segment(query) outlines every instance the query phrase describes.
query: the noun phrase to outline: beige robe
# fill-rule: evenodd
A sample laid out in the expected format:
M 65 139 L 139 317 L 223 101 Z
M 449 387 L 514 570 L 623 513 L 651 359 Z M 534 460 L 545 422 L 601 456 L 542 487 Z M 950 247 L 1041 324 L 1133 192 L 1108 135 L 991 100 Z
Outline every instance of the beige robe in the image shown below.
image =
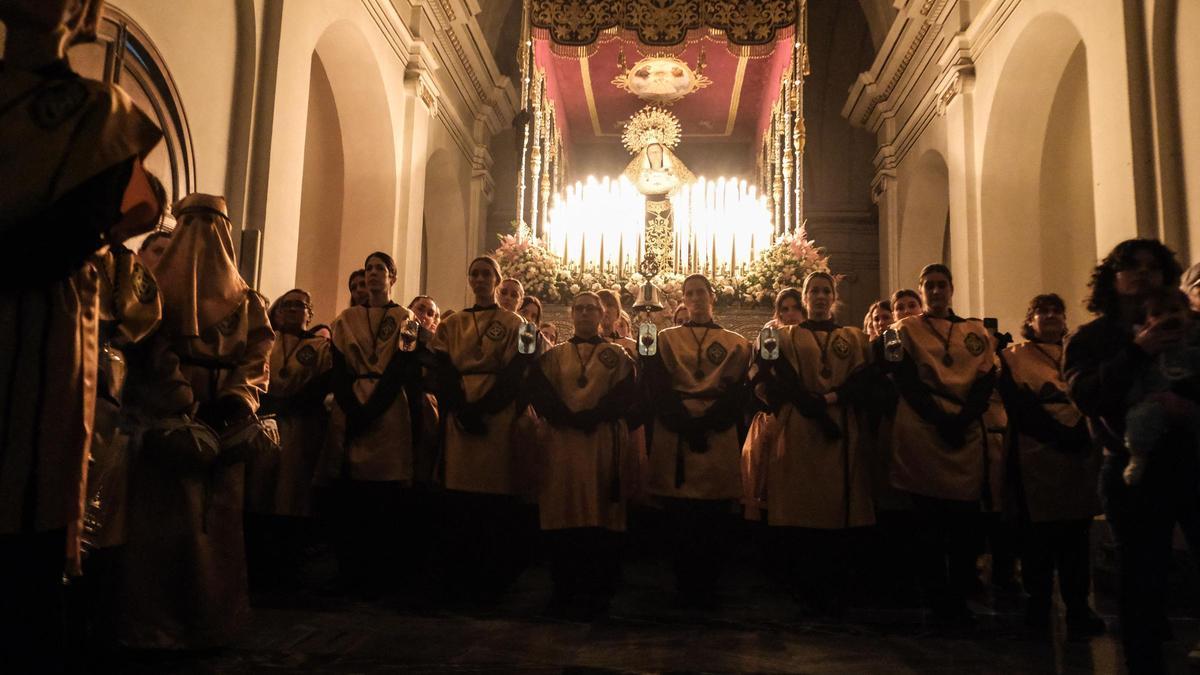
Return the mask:
M 245 500 L 245 464 L 217 461 L 205 471 L 165 470 L 161 463 L 137 457 L 131 474 L 128 542 L 122 552 L 120 606 L 116 616 L 116 631 L 122 644 L 147 648 L 203 648 L 223 645 L 235 638 L 248 617 L 249 609 L 242 520 Z M 178 370 L 197 405 L 227 395 L 239 397 L 253 410 L 258 410 L 259 396 L 269 385 L 268 359 L 274 340 L 262 296 L 247 291 L 242 302 L 223 321 L 202 330 L 199 337 L 173 337 L 158 333 L 169 347 L 163 358 L 178 357 Z M 218 362 L 228 367 L 212 369 L 196 362 Z
M 568 426 L 555 426 L 545 419 L 540 419 L 538 431 L 540 451 L 539 511 L 541 528 L 545 530 L 571 528 L 597 527 L 623 532 L 626 526 L 626 506 L 638 468 L 638 458 L 631 446 L 628 429 L 624 420 L 599 424 L 591 434 Z M 583 371 L 573 343 L 567 342 L 556 346 L 540 358 L 538 365 L 560 399 L 573 413 L 594 408 L 604 396 L 633 373 L 634 363 L 619 344 L 610 343 L 577 345 L 587 365 Z M 587 386 L 581 388 L 577 385 L 582 371 L 587 375 Z M 615 501 L 611 491 L 615 480 L 620 489 Z
M 475 402 L 483 398 L 496 382 L 496 376 L 517 354 L 518 332 L 524 320 L 518 315 L 497 306 L 487 309 L 471 308 L 455 313 L 440 324 L 430 348 L 448 355 L 451 362 L 461 375 L 466 401 Z M 518 413 L 514 403 L 494 415 L 484 417 L 488 432 L 483 435 L 472 435 L 461 429 L 452 410 L 445 412 L 443 448 L 445 487 L 450 490 L 488 494 L 511 495 L 517 494 L 522 483 L 521 474 L 529 472 L 528 467 L 518 467 L 512 441 L 513 424 Z
M 86 262 L 71 276 L 32 290 L 0 292 L 0 435 L 0 534 L 68 529 L 65 557 L 72 572 L 78 570 L 79 536 L 82 532 L 87 462 L 93 428 L 98 356 L 98 270 Z M 0 122 L 0 231 L 42 213 L 67 193 L 127 159 L 144 156 L 160 141 L 161 133 L 120 88 L 81 78 L 54 80 L 10 66 L 0 70 L 0 109 L 7 110 Z M 45 251 L 6 251 L 10 255 L 54 255 Z
M 92 263 L 99 272 L 98 299 L 99 316 L 108 336 L 108 345 L 101 345 L 100 359 L 111 363 L 107 386 L 113 389 L 109 394 L 120 401 L 123 378 L 128 366 L 123 348 L 146 338 L 158 325 L 161 318 L 161 301 L 153 275 L 130 250 L 122 248 L 93 256 Z M 140 433 L 140 427 L 125 428 L 120 417 L 121 408 L 102 392 L 96 402 L 96 417 L 89 463 L 84 542 L 98 549 L 124 544 L 126 533 L 130 433 Z
M 975 501 L 981 497 L 984 477 L 985 439 L 980 425 L 974 422 L 967 427 L 964 445 L 950 448 L 938 434 L 934 425 L 921 418 L 901 395 L 898 405 L 892 431 L 893 456 L 891 482 L 896 488 L 919 495 L 961 501 Z M 905 352 L 916 364 L 920 380 L 933 391 L 933 398 L 943 411 L 953 414 L 960 410 L 974 382 L 994 368 L 994 346 L 990 336 L 980 321 L 968 320 L 954 323 L 949 347 L 953 363 L 949 367 L 943 363 L 944 347 L 921 316 L 912 316 L 899 322 L 893 327 L 899 332 Z M 943 319 L 930 319 L 934 327 L 944 339 L 952 323 Z
M 247 459 L 246 512 L 290 516 L 308 516 L 311 512 L 311 495 L 315 472 L 325 438 L 328 419 L 322 406 L 275 414 L 280 436 L 280 454 L 276 457 L 261 455 Z M 299 394 L 312 381 L 331 368 L 330 340 L 322 335 L 296 335 L 278 332 L 269 358 L 270 370 L 269 397 L 284 401 Z
M 735 500 L 741 496 L 741 445 L 736 424 L 723 430 L 707 434 L 708 451 L 703 453 L 692 452 L 685 441 L 656 419 L 648 460 L 647 493 L 662 497 L 719 500 Z M 663 330 L 658 336 L 658 353 L 673 383 L 673 389 L 684 396 L 683 404 L 692 417 L 700 417 L 712 407 L 715 398 L 733 386 L 742 386 L 750 365 L 751 348 L 744 337 L 724 329 L 706 329 L 702 327 L 677 326 Z M 685 480 L 678 488 L 675 484 L 677 456 L 683 452 Z M 702 377 L 695 376 L 698 356 Z M 703 340 L 698 348 L 697 340 Z
M 346 444 L 345 431 L 346 420 L 344 412 L 336 402 L 331 415 L 326 451 L 320 470 L 324 480 L 345 476 L 353 480 L 372 481 L 393 481 L 408 485 L 413 481 L 413 454 L 412 423 L 406 391 L 401 388 L 391 405 L 372 423 L 371 428 Z M 411 311 L 399 305 L 392 305 L 386 308 L 357 306 L 343 311 L 333 323 L 333 347 L 341 353 L 349 369 L 358 376 L 351 388 L 360 403 L 366 403 L 375 389 L 378 379 L 400 348 L 400 334 L 405 323 L 415 318 Z
M 1016 432 L 1015 442 L 1025 503 L 1032 522 L 1089 519 L 1101 512 L 1096 488 L 1099 469 L 1099 454 L 1090 447 L 1068 451 L 1026 435 Z M 1041 400 L 1043 409 L 1059 423 L 1067 427 L 1074 427 L 1082 418 L 1082 413 L 1066 399 L 1067 386 L 1061 372 L 1063 346 L 1052 344 L 1034 344 L 1027 342 L 1008 347 L 1003 358 L 1017 388 Z
M 874 508 L 870 491 L 871 470 L 856 410 L 839 402 L 825 408 L 831 419 L 841 429 L 842 437 L 833 441 L 823 433 L 817 422 L 799 413 L 792 403 L 785 402 L 779 411 L 777 432 L 767 468 L 768 521 L 769 525 L 829 529 L 840 529 L 874 524 Z M 869 342 L 861 330 L 853 327 L 838 327 L 832 333 L 817 329 L 815 333 L 804 326 L 788 326 L 780 329 L 780 359 L 786 359 L 808 392 L 821 396 L 844 384 L 851 375 L 865 367 L 870 358 Z M 821 345 L 828 339 L 827 358 L 831 373 L 829 377 L 822 375 Z

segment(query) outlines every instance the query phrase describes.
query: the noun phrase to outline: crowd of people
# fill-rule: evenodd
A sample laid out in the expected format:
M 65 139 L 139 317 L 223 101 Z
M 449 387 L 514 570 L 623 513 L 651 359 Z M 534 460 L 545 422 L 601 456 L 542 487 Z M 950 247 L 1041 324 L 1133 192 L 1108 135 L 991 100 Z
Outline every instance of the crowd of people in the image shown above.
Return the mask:
M 714 288 L 702 274 L 687 276 L 667 327 L 639 335 L 615 292 L 580 292 L 570 301 L 570 327 L 543 321 L 542 306 L 490 256 L 476 257 L 464 271 L 474 304 L 456 312 L 421 294 L 402 306 L 392 299 L 399 269 L 387 252 L 371 252 L 349 280 L 351 303 L 329 326 L 313 325 L 312 295 L 296 288 L 268 302 L 237 271 L 229 211 L 222 196 L 191 194 L 171 206 L 175 230 L 159 231 L 166 194 L 141 163 L 160 136 L 120 90 L 79 79 L 63 64 L 62 49 L 96 17 L 0 7 L 10 43 L 40 48 L 7 52 L 0 78 L 1 143 L 61 151 L 55 162 L 12 162 L 0 153 L 0 184 L 29 187 L 0 208 L 2 241 L 40 266 L 6 269 L 0 294 L 0 436 L 0 594 L 6 599 L 0 637 L 15 666 L 48 669 L 83 646 L 197 650 L 228 644 L 246 624 L 250 587 L 287 587 L 313 542 L 327 542 L 337 557 L 339 593 L 399 596 L 410 602 L 495 602 L 543 549 L 550 557 L 553 587 L 549 611 L 583 618 L 603 615 L 620 586 L 624 534 L 640 514 L 653 513 L 670 554 L 678 601 L 701 612 L 717 604 L 735 527 L 752 527 L 775 574 L 806 614 L 836 619 L 863 596 L 850 593 L 855 579 L 874 600 L 926 607 L 942 626 L 970 627 L 981 554 L 990 553 L 992 584 L 1012 586 L 1019 558 L 1031 632 L 1049 630 L 1056 574 L 1070 638 L 1085 639 L 1107 630 L 1090 606 L 1090 527 L 1103 506 L 1119 547 L 1121 637 L 1132 672 L 1163 672 L 1167 572 L 1175 523 L 1200 547 L 1198 439 L 1200 269 L 1183 274 L 1173 253 L 1158 241 L 1136 238 L 1120 244 L 1095 267 L 1087 309 L 1097 317 L 1071 332 L 1065 302 L 1052 292 L 1030 298 L 1019 345 L 988 323 L 955 314 L 953 274 L 941 263 L 925 266 L 916 284 L 872 305 L 860 327 L 838 323 L 837 279 L 821 271 L 778 293 L 768 329 L 751 341 L 717 323 Z M 122 243 L 149 231 L 135 254 Z

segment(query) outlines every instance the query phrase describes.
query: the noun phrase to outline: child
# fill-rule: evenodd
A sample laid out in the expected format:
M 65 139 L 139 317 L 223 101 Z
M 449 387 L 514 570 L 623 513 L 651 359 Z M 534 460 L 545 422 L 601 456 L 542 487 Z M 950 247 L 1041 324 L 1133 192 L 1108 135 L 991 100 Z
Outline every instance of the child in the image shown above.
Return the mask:
M 1131 455 L 1123 476 L 1127 485 L 1136 485 L 1141 481 L 1149 454 L 1173 425 L 1188 425 L 1194 434 L 1200 435 L 1199 413 L 1200 391 L 1200 323 L 1194 321 L 1186 294 L 1174 288 L 1168 288 L 1154 293 L 1145 300 L 1143 307 L 1147 324 L 1170 330 L 1183 329 L 1186 338 L 1180 343 L 1159 354 L 1150 365 L 1138 374 L 1129 396 L 1130 406 L 1126 414 L 1125 444 Z

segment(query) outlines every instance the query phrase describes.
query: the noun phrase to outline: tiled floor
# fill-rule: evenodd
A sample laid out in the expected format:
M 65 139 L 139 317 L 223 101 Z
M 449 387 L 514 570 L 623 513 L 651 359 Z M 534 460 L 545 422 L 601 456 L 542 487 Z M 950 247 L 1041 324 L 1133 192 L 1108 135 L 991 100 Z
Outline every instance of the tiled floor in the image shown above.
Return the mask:
M 550 584 L 545 567 L 528 569 L 507 598 L 491 609 L 406 610 L 396 600 L 352 601 L 308 592 L 258 597 L 254 623 L 239 645 L 219 653 L 176 657 L 125 654 L 112 667 L 125 673 L 281 673 L 304 672 L 351 673 L 397 672 L 584 673 L 702 672 L 717 673 L 954 673 L 1121 673 L 1119 643 L 1112 634 L 1086 642 L 1066 643 L 1060 621 L 1052 641 L 1027 639 L 1020 629 L 1020 599 L 1012 597 L 982 598 L 975 608 L 983 614 L 978 628 L 971 634 L 942 634 L 924 625 L 922 613 L 914 610 L 852 610 L 845 623 L 829 624 L 800 619 L 791 601 L 756 574 L 746 573 L 730 580 L 719 611 L 674 610 L 665 566 L 649 559 L 626 564 L 625 583 L 608 619 L 590 624 L 556 620 L 543 614 Z M 1186 652 L 1200 635 L 1200 623 L 1179 618 L 1173 622 L 1178 640 L 1168 644 L 1173 672 L 1187 673 Z M 1102 614 L 1112 621 L 1106 598 L 1099 598 Z

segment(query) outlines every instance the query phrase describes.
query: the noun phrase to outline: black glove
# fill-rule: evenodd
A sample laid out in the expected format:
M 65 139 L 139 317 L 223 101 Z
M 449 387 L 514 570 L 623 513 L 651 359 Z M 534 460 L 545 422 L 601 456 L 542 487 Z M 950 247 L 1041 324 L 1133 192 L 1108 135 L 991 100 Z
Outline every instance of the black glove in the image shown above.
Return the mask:
M 242 398 L 235 396 L 222 396 L 215 399 L 201 403 L 195 417 L 220 433 L 233 424 L 246 418 L 253 412 L 249 406 Z

